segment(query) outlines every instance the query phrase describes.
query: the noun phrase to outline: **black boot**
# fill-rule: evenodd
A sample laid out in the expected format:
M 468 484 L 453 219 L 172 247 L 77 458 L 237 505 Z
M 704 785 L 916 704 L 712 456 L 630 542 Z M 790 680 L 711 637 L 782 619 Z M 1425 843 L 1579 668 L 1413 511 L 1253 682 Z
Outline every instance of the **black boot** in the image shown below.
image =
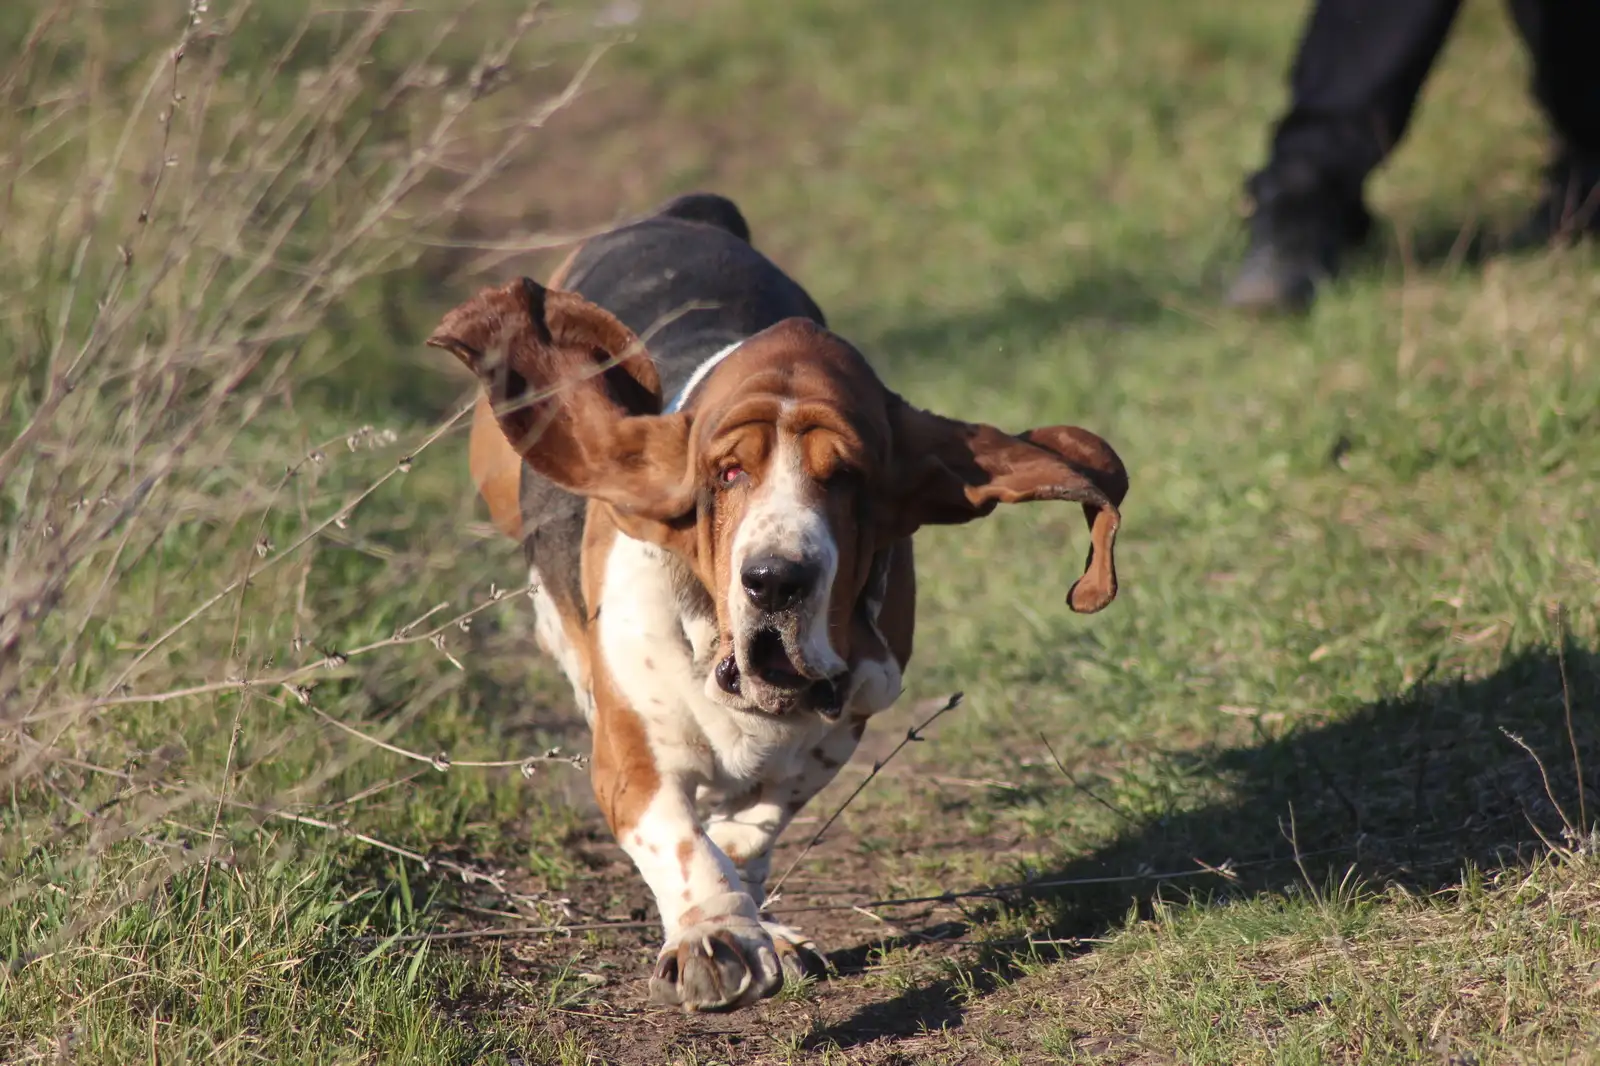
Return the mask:
M 1255 202 L 1249 225 L 1250 243 L 1238 273 L 1226 297 L 1230 306 L 1256 311 L 1303 311 L 1311 304 L 1317 285 L 1336 274 L 1342 253 L 1364 241 L 1373 222 L 1361 199 L 1359 188 L 1344 188 L 1320 179 L 1306 167 L 1279 164 L 1253 177 L 1247 187 Z
M 1563 150 L 1546 169 L 1539 202 L 1512 235 L 1509 242 L 1513 249 L 1525 249 L 1540 246 L 1569 244 L 1585 237 L 1600 236 L 1600 154 Z

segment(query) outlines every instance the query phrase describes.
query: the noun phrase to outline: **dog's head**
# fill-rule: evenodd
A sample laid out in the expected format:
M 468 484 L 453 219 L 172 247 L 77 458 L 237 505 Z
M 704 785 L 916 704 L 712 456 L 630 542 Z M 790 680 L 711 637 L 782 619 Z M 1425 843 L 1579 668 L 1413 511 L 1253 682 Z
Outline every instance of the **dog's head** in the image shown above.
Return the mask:
M 658 372 L 643 344 L 611 314 L 573 294 L 550 290 L 524 279 L 480 294 L 448 314 L 427 343 L 453 352 L 483 381 L 508 440 L 534 469 L 554 483 L 608 507 L 622 532 L 673 551 L 693 570 L 715 603 L 721 645 L 707 672 L 707 692 L 726 705 L 777 714 L 799 709 L 838 710 L 854 663 L 886 654 L 871 622 L 881 601 L 891 545 L 925 525 L 962 523 L 989 514 L 998 504 L 1046 500 L 1078 501 L 1090 525 L 1090 548 L 1084 573 L 1068 592 L 1071 609 L 1088 613 L 1108 605 L 1117 592 L 1113 547 L 1128 476 L 1108 443 L 1081 428 L 1056 426 L 1015 435 L 917 410 L 884 386 L 855 348 L 811 321 L 790 318 L 748 339 L 706 369 L 667 410 Z

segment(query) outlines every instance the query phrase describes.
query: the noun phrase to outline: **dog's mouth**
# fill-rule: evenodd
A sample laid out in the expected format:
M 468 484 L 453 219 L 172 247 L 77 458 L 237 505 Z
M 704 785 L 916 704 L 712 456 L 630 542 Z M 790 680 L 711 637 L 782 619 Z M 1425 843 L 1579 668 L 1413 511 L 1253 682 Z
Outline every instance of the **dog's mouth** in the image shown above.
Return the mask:
M 830 717 L 837 717 L 842 709 L 843 695 L 842 677 L 832 678 L 810 676 L 787 646 L 783 636 L 776 628 L 764 627 L 757 630 L 748 643 L 743 657 L 732 651 L 718 662 L 714 670 L 716 683 L 727 694 L 752 702 L 760 709 L 779 714 L 794 710 L 817 710 Z

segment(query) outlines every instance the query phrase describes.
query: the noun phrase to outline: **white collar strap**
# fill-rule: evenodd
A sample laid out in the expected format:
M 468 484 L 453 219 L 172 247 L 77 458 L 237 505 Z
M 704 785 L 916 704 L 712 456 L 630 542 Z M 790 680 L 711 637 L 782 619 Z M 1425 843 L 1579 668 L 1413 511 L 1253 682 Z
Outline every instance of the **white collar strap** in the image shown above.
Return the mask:
M 693 392 L 704 380 L 714 368 L 741 346 L 742 339 L 726 346 L 701 363 L 694 371 L 688 380 L 664 410 L 664 414 L 674 413 L 680 410 Z

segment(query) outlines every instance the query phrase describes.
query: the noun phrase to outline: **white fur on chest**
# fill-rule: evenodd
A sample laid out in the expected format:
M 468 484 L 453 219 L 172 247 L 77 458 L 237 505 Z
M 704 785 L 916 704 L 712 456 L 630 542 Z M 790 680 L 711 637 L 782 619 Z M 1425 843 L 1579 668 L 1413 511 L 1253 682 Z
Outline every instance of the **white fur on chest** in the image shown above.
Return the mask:
M 803 773 L 805 756 L 834 730 L 847 727 L 847 716 L 832 722 L 815 713 L 774 716 L 724 707 L 705 696 L 706 676 L 718 646 L 713 609 L 684 565 L 662 548 L 618 534 L 606 560 L 598 626 L 597 648 L 618 690 L 642 720 L 661 773 L 691 777 L 717 792 L 738 792 L 760 783 L 786 780 Z

